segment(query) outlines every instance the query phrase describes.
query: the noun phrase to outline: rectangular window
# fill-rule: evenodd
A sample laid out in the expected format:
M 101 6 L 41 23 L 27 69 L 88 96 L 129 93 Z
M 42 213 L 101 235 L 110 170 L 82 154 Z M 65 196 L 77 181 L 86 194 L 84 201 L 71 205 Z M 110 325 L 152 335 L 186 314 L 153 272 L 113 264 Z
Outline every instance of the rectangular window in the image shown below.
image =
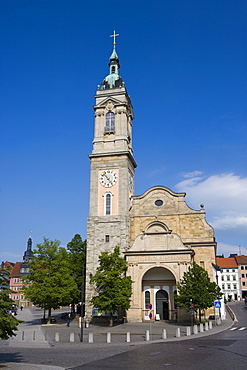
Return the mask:
M 237 276 L 233 275 L 233 280 L 236 281 L 236 277 Z
M 14 281 L 15 283 L 19 283 L 19 278 L 15 278 Z
M 246 284 L 245 282 L 242 283 L 244 287 Z
M 222 289 L 225 289 L 225 284 L 222 284 Z
M 227 269 L 226 272 L 229 272 L 229 269 Z
M 235 269 L 232 269 L 232 272 L 235 272 Z
M 230 281 L 230 277 L 231 276 L 227 275 L 227 281 Z
M 241 266 L 241 270 L 244 270 L 244 266 Z
M 228 285 L 228 290 L 230 290 L 231 289 L 231 285 L 229 283 Z
M 233 286 L 234 289 L 237 289 L 237 285 L 235 283 Z
M 242 274 L 242 278 L 246 277 L 244 276 L 246 275 Z
M 247 270 L 247 266 L 245 266 L 245 270 Z
M 110 237 L 109 235 L 105 235 L 105 242 L 107 242 L 108 244 Z
M 224 281 L 224 276 L 222 276 L 221 280 Z
M 200 261 L 200 265 L 202 268 L 206 268 L 205 267 L 204 261 Z

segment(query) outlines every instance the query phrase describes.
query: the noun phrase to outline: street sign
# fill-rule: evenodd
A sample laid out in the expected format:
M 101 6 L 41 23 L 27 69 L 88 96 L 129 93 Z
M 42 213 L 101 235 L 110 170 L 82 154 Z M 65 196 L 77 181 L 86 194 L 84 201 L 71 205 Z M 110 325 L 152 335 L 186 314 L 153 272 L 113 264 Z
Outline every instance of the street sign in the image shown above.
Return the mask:
M 221 302 L 219 301 L 215 301 L 214 304 L 215 308 L 221 308 Z
M 151 321 L 152 317 L 152 312 L 150 312 L 149 314 L 149 318 Z
M 149 304 L 149 308 L 151 311 L 152 308 L 152 304 Z

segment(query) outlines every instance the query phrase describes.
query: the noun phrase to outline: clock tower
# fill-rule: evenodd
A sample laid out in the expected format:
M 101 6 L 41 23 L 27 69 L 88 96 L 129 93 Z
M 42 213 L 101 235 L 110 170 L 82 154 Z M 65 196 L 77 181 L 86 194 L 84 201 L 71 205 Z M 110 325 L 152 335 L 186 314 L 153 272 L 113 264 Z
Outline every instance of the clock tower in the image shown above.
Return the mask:
M 116 36 L 118 36 L 114 30 L 113 41 L 113 50 L 110 57 L 109 68 L 109 73 L 97 88 L 95 98 L 96 100 L 94 108 L 95 115 L 94 130 L 93 148 L 92 152 L 89 156 L 90 160 L 90 200 L 87 233 L 86 295 L 86 314 L 91 315 L 92 309 L 89 302 L 94 294 L 94 289 L 89 283 L 91 274 L 94 274 L 98 265 L 99 255 L 104 251 L 112 252 L 115 246 L 119 246 L 122 253 L 129 249 L 130 237 L 129 212 L 132 206 L 132 198 L 134 194 L 134 173 L 136 165 L 133 155 L 132 138 L 132 129 L 133 111 L 131 102 L 124 83 L 119 73 L 120 65 L 119 59 L 116 50 Z

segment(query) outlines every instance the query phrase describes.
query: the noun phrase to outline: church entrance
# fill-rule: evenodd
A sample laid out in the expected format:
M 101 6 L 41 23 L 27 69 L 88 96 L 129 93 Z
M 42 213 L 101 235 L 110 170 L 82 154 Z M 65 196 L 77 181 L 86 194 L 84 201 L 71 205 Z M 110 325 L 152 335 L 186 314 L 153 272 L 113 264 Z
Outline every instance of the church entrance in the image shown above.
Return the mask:
M 174 295 L 176 291 L 176 283 L 175 278 L 171 271 L 164 267 L 152 267 L 143 275 L 142 282 L 142 297 L 143 301 L 142 312 L 142 316 L 143 320 L 149 320 L 150 310 L 150 306 L 152 306 L 151 312 L 152 316 L 155 320 L 174 320 L 174 316 L 176 310 L 174 302 Z
M 169 309 L 168 298 L 168 294 L 167 292 L 163 290 L 159 290 L 156 294 L 156 314 L 158 314 L 159 315 L 161 320 L 169 320 Z

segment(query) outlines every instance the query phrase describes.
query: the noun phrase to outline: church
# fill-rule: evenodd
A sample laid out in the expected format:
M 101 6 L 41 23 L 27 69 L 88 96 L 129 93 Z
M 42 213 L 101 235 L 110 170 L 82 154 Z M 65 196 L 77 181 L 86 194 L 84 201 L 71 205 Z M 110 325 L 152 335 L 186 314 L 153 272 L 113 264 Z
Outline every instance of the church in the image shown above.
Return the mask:
M 135 170 L 137 166 L 133 154 L 134 141 L 132 136 L 133 108 L 124 82 L 120 75 L 120 64 L 116 49 L 116 35 L 114 30 L 113 41 L 113 48 L 109 64 L 109 73 L 97 88 L 95 97 L 94 114 L 95 118 L 94 125 L 93 149 L 90 155 L 90 200 L 87 233 L 86 296 L 86 314 L 90 317 L 92 313 L 92 306 L 88 303 L 95 293 L 93 286 L 89 284 L 90 278 L 95 272 L 98 265 L 99 255 L 104 251 L 112 252 L 115 246 L 119 246 L 122 255 L 126 259 L 128 266 L 127 274 L 133 281 L 131 307 L 127 312 L 127 321 L 132 322 L 139 322 L 149 320 L 149 308 L 151 303 L 153 317 L 163 320 L 171 320 L 180 319 L 184 313 L 177 308 L 174 302 L 174 296 L 176 292 L 176 284 L 194 261 L 208 271 L 210 278 L 214 279 L 213 264 L 215 264 L 216 245 L 213 228 L 206 222 L 206 215 L 203 204 L 199 210 L 191 209 L 185 202 L 185 193 L 176 193 L 164 186 L 153 186 L 140 195 L 135 195 Z

